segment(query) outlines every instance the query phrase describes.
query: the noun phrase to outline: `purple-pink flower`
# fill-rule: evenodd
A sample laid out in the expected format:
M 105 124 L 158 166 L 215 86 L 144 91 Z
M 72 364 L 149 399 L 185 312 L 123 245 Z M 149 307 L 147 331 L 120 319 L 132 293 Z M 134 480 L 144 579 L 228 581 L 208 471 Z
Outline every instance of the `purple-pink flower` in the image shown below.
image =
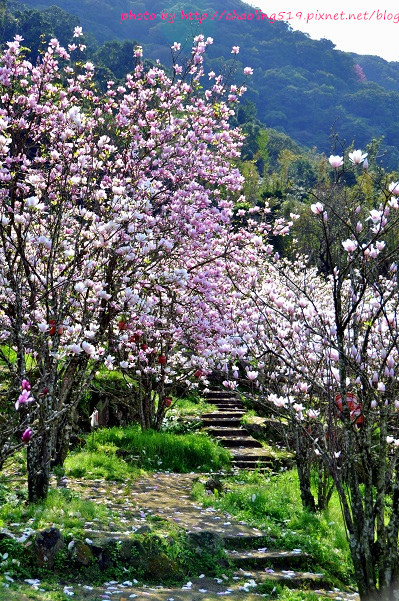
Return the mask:
M 338 168 L 343 165 L 344 161 L 343 157 L 336 155 L 338 156 L 331 155 L 329 158 L 329 162 L 332 167 L 334 168 Z
M 22 390 L 30 391 L 31 390 L 31 386 L 28 380 L 24 379 L 23 379 L 21 383 L 21 386 Z
M 31 428 L 27 428 L 23 433 L 21 437 L 21 439 L 24 443 L 28 443 L 29 442 L 32 435 L 32 431 Z
M 324 210 L 324 206 L 322 203 L 318 202 L 311 205 L 311 211 L 315 214 L 321 214 Z
M 389 190 L 394 196 L 398 196 L 399 194 L 399 183 L 397 180 L 396 182 L 392 182 L 389 186 Z
M 344 241 L 343 240 L 342 245 L 347 252 L 354 252 L 356 249 L 358 245 L 357 241 L 356 240 L 352 240 L 348 239 Z
M 20 405 L 24 405 L 35 400 L 30 395 L 30 391 L 26 390 L 24 390 L 19 396 L 17 402 L 16 400 L 15 406 L 16 410 L 18 410 Z

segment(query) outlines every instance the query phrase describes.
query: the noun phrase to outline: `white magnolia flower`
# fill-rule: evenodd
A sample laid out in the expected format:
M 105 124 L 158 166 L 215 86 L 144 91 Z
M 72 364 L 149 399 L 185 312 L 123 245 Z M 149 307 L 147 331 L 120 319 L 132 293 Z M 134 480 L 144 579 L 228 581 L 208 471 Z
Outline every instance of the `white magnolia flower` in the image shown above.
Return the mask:
M 349 159 L 352 163 L 353 164 L 360 164 L 365 160 L 369 153 L 364 153 L 363 155 L 361 150 L 356 150 L 351 153 L 349 153 Z
M 379 211 L 374 209 L 370 211 L 370 214 L 367 220 L 370 220 L 375 224 L 379 223 L 381 220 L 382 214 L 383 213 Z
M 246 374 L 248 379 L 252 381 L 257 379 L 259 372 L 257 371 L 247 371 L 247 373 Z
M 85 292 L 87 289 L 86 285 L 82 282 L 79 282 L 75 284 L 74 288 L 76 292 L 81 293 Z
M 71 344 L 73 345 L 69 345 L 68 348 L 70 351 L 76 354 L 78 354 L 82 352 L 83 350 L 80 344 Z
M 318 202 L 316 203 L 311 205 L 311 211 L 315 214 L 319 214 L 323 213 L 324 209 L 324 205 L 322 203 Z
M 398 196 L 399 194 L 399 183 L 397 180 L 396 182 L 392 182 L 389 186 L 389 190 L 394 196 Z
M 94 355 L 95 353 L 95 347 L 91 344 L 85 341 L 81 344 L 83 350 L 88 354 L 90 355 Z

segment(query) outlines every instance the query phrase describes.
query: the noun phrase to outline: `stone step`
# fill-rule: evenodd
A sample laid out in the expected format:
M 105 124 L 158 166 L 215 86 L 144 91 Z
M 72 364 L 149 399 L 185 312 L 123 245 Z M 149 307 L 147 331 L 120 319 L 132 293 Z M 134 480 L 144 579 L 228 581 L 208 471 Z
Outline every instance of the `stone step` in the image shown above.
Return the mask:
M 238 394 L 232 390 L 208 390 L 210 391 L 204 393 L 204 397 L 208 399 L 214 397 L 225 397 L 230 399 L 231 397 L 238 398 Z
M 241 427 L 235 427 L 213 426 L 209 426 L 205 429 L 207 433 L 212 436 L 226 436 L 239 437 L 242 435 L 248 435 L 245 429 Z
M 250 460 L 247 461 L 243 460 L 237 460 L 239 461 L 232 460 L 231 464 L 233 468 L 243 469 L 250 470 L 258 470 L 261 472 L 267 472 L 273 470 L 273 464 L 269 460 L 265 459 L 259 459 L 258 461 Z
M 305 572 L 290 570 L 275 570 L 272 568 L 267 568 L 264 570 L 252 570 L 248 571 L 244 569 L 240 569 L 236 574 L 238 576 L 242 576 L 243 578 L 252 579 L 258 584 L 268 582 L 279 584 L 283 584 L 289 588 L 296 588 L 305 587 L 313 589 L 326 585 L 326 580 L 324 574 L 321 573 Z
M 238 436 L 232 437 L 218 436 L 217 439 L 220 444 L 225 447 L 246 448 L 262 448 L 262 444 L 249 436 Z
M 75 598 L 84 599 L 88 601 L 95 601 L 101 598 L 116 601 L 130 601 L 133 597 L 137 601 L 147 600 L 152 601 L 217 601 L 221 599 L 231 599 L 237 601 L 259 601 L 259 596 L 253 589 L 246 591 L 242 590 L 239 583 L 230 580 L 225 576 L 220 578 L 202 577 L 186 577 L 181 586 L 154 585 L 144 585 L 128 586 L 112 581 L 101 587 L 96 587 L 90 592 L 74 587 Z M 75 597 L 81 590 L 85 597 Z M 162 579 L 158 577 L 158 581 Z
M 240 398 L 236 396 L 226 397 L 228 396 L 217 396 L 215 397 L 209 397 L 207 398 L 207 402 L 218 403 L 230 403 L 235 402 L 243 404 Z
M 202 420 L 204 427 L 223 426 L 227 427 L 228 426 L 238 427 L 241 423 L 241 418 L 237 417 L 223 418 L 211 418 L 207 418 Z
M 202 415 L 203 420 L 210 419 L 220 419 L 241 418 L 245 413 L 245 412 L 241 410 L 237 410 L 233 411 L 229 410 L 230 411 L 222 412 L 216 412 L 206 413 Z
M 223 537 L 223 545 L 226 550 L 239 550 L 259 548 L 263 547 L 267 544 L 270 539 L 270 535 L 266 535 L 261 533 L 258 534 L 254 533 L 248 534 L 240 533 L 240 535 L 233 535 L 225 534 Z
M 242 402 L 238 399 L 214 399 L 213 401 L 212 399 L 212 404 L 219 405 L 239 405 L 243 407 L 244 406 Z
M 233 403 L 229 404 L 225 404 L 213 403 L 218 409 L 220 411 L 226 411 L 235 410 L 244 411 L 244 410 L 243 406 L 236 403 L 234 405 Z
M 272 462 L 276 461 L 276 458 L 272 456 L 268 450 L 260 447 L 249 447 L 245 449 L 232 449 L 232 453 L 234 461 L 267 461 Z
M 299 550 L 294 551 L 274 550 L 268 550 L 264 548 L 256 550 L 227 550 L 226 555 L 230 563 L 234 566 L 243 566 L 251 568 L 263 568 L 267 567 L 273 569 L 278 568 L 289 569 L 302 567 L 307 567 L 307 562 L 309 562 L 309 556 Z

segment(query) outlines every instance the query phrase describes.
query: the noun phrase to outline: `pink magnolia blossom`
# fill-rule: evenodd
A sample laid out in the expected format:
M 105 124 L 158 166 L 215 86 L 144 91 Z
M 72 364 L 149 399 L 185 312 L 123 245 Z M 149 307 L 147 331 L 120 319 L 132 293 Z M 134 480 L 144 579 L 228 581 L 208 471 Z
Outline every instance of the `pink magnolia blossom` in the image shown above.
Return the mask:
M 31 386 L 28 380 L 27 379 L 23 379 L 21 383 L 21 386 L 22 390 L 30 391 L 31 390 Z
M 247 371 L 246 374 L 247 378 L 252 381 L 256 380 L 258 378 L 259 372 L 257 371 Z
M 31 395 L 30 391 L 26 390 L 23 390 L 23 391 L 19 396 L 15 404 L 15 408 L 18 412 L 19 407 L 22 405 L 26 405 L 26 404 L 34 401 L 34 399 Z
M 368 218 L 367 219 L 372 221 L 375 224 L 380 223 L 382 218 L 382 212 L 374 209 L 370 211 L 370 214 Z
M 342 245 L 347 252 L 354 252 L 358 246 L 358 244 L 356 240 L 352 240 L 348 239 L 344 241 L 343 240 Z
M 399 195 L 399 182 L 397 181 L 396 182 L 392 182 L 389 186 L 389 190 L 392 195 L 397 196 Z
M 341 156 L 335 155 L 337 156 L 331 155 L 329 158 L 329 162 L 332 167 L 336 169 L 342 166 L 344 162 L 344 158 Z

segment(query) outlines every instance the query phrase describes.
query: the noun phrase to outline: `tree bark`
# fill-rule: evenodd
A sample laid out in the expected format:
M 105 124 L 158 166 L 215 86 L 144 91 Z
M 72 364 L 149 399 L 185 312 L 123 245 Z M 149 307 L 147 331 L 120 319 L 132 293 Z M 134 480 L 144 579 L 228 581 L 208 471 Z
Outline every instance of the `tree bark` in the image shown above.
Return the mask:
M 50 478 L 50 466 L 52 451 L 52 443 L 49 431 L 45 429 L 43 433 L 32 439 L 29 443 L 27 450 L 28 489 L 28 497 L 30 503 L 36 503 L 46 498 L 48 493 Z
M 311 468 L 308 455 L 307 441 L 303 441 L 303 434 L 301 430 L 301 426 L 294 427 L 294 436 L 296 456 L 296 460 L 302 504 L 304 508 L 312 512 L 316 512 L 316 505 L 314 497 L 311 491 Z

